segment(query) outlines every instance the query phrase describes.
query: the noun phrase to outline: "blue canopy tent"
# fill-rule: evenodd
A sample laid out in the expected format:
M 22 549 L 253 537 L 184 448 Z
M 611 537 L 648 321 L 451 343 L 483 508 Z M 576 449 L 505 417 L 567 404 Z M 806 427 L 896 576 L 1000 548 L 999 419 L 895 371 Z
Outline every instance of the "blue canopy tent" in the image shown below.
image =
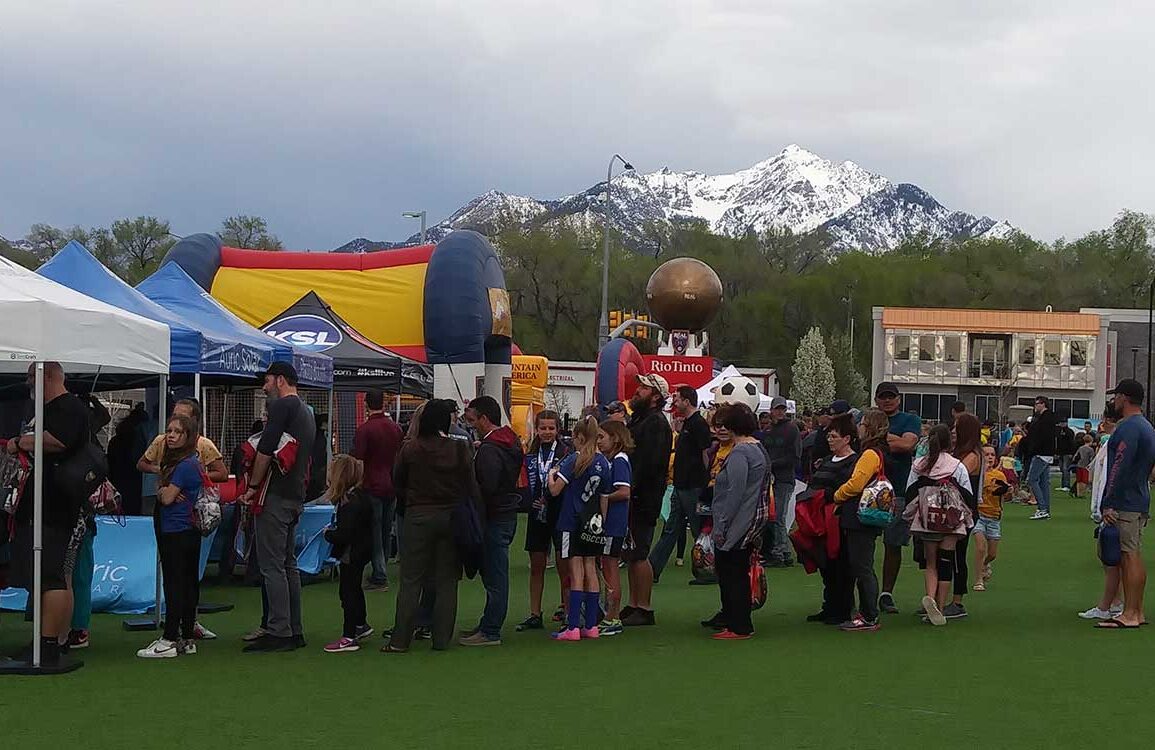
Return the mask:
M 274 361 L 291 362 L 297 371 L 300 384 L 307 387 L 330 389 L 333 383 L 333 363 L 330 357 L 288 345 L 250 326 L 235 316 L 209 295 L 176 263 L 165 263 L 161 268 L 137 286 L 137 290 L 154 302 L 162 306 L 194 326 L 208 330 L 227 332 L 230 338 L 257 347 L 272 346 Z
M 173 374 L 194 374 L 205 376 L 253 377 L 265 371 L 274 358 L 274 342 L 249 341 L 207 325 L 196 327 L 127 284 L 106 268 L 80 243 L 72 241 L 38 269 L 38 273 L 67 287 L 119 308 L 167 325 L 170 330 L 170 367 Z

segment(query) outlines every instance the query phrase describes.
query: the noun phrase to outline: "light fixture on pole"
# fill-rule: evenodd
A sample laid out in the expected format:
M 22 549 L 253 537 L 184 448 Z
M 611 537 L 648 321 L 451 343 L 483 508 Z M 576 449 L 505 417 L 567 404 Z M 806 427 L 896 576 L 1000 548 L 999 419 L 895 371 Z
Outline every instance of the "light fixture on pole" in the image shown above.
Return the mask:
M 604 207 L 604 232 L 601 309 L 599 323 L 598 351 L 609 341 L 608 281 L 609 277 L 610 243 L 610 222 L 611 202 L 612 172 L 615 161 L 620 161 L 626 170 L 633 171 L 634 167 L 620 155 L 615 153 L 611 158 L 607 169 L 606 192 Z
M 418 212 L 403 212 L 402 216 L 406 218 L 411 218 L 420 219 L 420 244 L 422 245 L 426 244 L 426 211 L 423 210 Z

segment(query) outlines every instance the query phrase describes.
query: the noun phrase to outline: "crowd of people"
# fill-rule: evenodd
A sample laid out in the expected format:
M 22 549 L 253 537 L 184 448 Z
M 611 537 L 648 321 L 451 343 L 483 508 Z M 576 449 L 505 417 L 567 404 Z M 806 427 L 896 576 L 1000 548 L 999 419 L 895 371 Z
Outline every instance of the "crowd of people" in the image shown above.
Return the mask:
M 712 548 L 712 569 L 690 581 L 718 585 L 719 611 L 702 621 L 717 640 L 746 640 L 754 635 L 752 587 L 762 569 L 800 564 L 822 576 L 820 609 L 806 619 L 853 632 L 878 630 L 882 614 L 899 612 L 894 590 L 909 546 L 922 573 L 921 616 L 935 627 L 966 615 L 965 596 L 988 589 L 999 550 L 1003 507 L 1021 489 L 1037 507 L 1035 519 L 1049 518 L 1051 467 L 1075 470 L 1064 481 L 1074 495 L 1088 488 L 1104 552 L 1105 587 L 1100 603 L 1082 614 L 1102 628 L 1132 628 L 1144 623 L 1141 539 L 1149 510 L 1148 480 L 1155 465 L 1155 431 L 1142 415 L 1143 387 L 1129 379 L 1115 387 L 1099 428 L 1068 437 L 1042 397 L 1029 424 L 998 431 L 957 405 L 949 419 L 931 426 L 900 410 L 901 392 L 893 382 L 877 386 L 873 407 L 860 412 L 841 400 L 812 416 L 794 420 L 780 397 L 758 416 L 742 403 L 701 409 L 695 389 L 643 374 L 628 405 L 615 402 L 567 426 L 555 411 L 538 412 L 528 447 L 505 423 L 499 402 L 483 395 L 465 405 L 435 399 L 421 405 L 404 428 L 386 414 L 383 393 L 371 391 L 350 454 L 317 453 L 318 422 L 298 393 L 296 371 L 278 362 L 264 376 L 267 415 L 233 456 L 232 473 L 241 475 L 242 526 L 252 538 L 247 561 L 261 583 L 262 621 L 245 639 L 245 653 L 289 652 L 306 646 L 294 536 L 307 498 L 320 492 L 336 511 L 325 533 L 338 568 L 342 634 L 324 649 L 335 654 L 360 650 L 375 629 L 368 622 L 366 592 L 389 590 L 388 568 L 396 539 L 399 562 L 395 616 L 381 651 L 401 655 L 417 640 L 430 640 L 433 648 L 502 646 L 510 604 L 510 551 L 523 513 L 529 566 L 528 612 L 515 631 L 546 631 L 561 643 L 608 637 L 657 623 L 653 590 L 687 531 Z M 157 479 L 154 521 L 168 615 L 161 636 L 137 653 L 144 659 L 196 654 L 197 641 L 216 637 L 198 623 L 200 531 L 195 507 L 205 488 L 230 478 L 221 453 L 201 431 L 200 405 L 188 399 L 176 402 L 164 433 L 140 450 L 138 419 L 122 420 L 109 447 L 111 479 L 116 482 L 136 447 L 135 470 Z M 41 647 L 45 662 L 88 644 L 85 593 L 91 584 L 92 509 L 57 479 L 98 427 L 98 402 L 69 394 L 59 364 L 45 369 L 43 589 Z M 13 515 L 11 584 L 27 587 L 32 578 L 29 482 L 3 510 Z M 486 600 L 474 627 L 455 634 L 460 580 L 479 576 Z M 5 445 L 9 457 L 26 460 L 34 447 L 27 429 Z M 558 580 L 559 602 L 547 624 L 545 591 L 551 560 Z M 878 539 L 883 545 L 881 569 L 876 564 Z

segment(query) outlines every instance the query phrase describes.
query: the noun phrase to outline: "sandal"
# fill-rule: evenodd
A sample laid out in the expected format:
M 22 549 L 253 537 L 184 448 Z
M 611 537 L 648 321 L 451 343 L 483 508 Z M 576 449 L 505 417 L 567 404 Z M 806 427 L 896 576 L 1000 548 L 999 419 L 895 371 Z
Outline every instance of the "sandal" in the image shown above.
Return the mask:
M 986 590 L 986 584 L 982 581 L 978 581 L 973 585 L 973 590 L 977 592 L 982 592 Z
M 1111 630 L 1130 629 L 1136 629 L 1142 626 L 1141 624 L 1129 625 L 1116 618 L 1112 618 L 1101 621 L 1094 626 L 1097 629 L 1107 629 Z

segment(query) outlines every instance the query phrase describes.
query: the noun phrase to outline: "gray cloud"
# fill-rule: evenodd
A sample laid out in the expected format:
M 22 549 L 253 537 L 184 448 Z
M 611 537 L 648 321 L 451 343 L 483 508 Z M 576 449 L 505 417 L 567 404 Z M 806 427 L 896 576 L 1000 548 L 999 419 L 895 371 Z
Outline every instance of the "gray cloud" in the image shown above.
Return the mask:
M 1149 34 L 1155 11 L 1148 3 L 1043 1 L 946 3 L 829 0 L 595 1 L 568 6 L 513 0 L 479 2 L 205 2 L 182 5 L 131 0 L 115 4 L 0 1 L 0 235 L 21 236 L 32 222 L 104 224 L 120 216 L 148 213 L 169 217 L 177 233 L 211 230 L 229 213 L 263 214 L 290 247 L 329 248 L 357 235 L 400 239 L 415 228 L 399 212 L 426 207 L 435 220 L 489 187 L 545 197 L 582 189 L 600 178 L 608 155 L 619 150 L 644 170 L 662 166 L 716 172 L 742 168 L 796 141 L 831 159 L 851 159 L 894 180 L 915 182 L 952 207 L 1007 219 L 1039 237 L 1071 236 L 1105 225 L 1120 208 L 1152 209 L 1155 185 L 1138 166 L 1152 163 Z

